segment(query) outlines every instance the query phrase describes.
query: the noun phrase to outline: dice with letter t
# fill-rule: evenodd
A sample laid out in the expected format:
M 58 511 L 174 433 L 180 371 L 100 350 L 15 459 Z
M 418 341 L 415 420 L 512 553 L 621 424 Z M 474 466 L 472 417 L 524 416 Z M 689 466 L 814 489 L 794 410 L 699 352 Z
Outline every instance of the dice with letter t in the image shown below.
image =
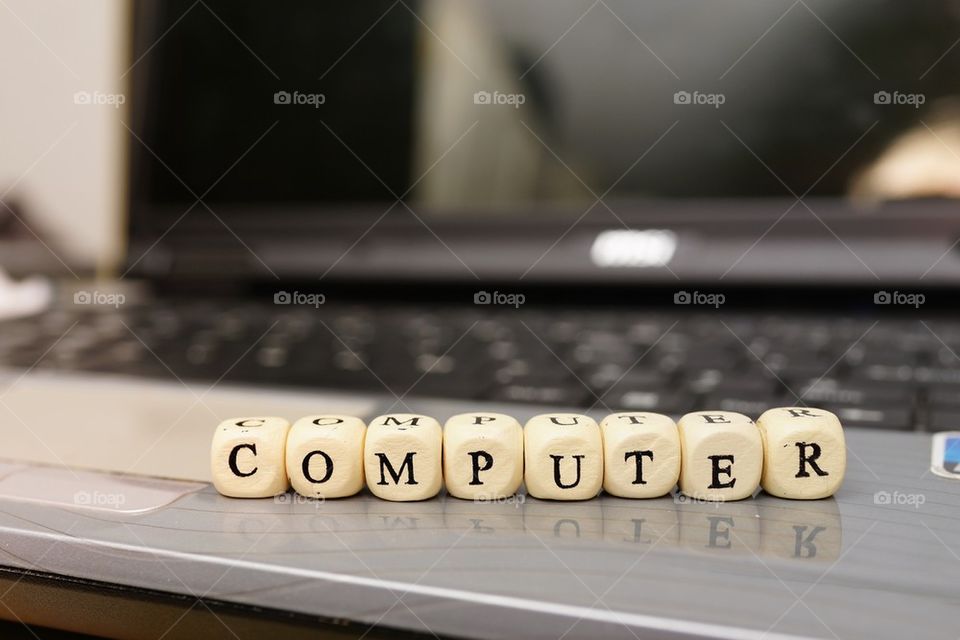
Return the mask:
M 748 417 L 739 413 L 720 411 L 699 411 L 684 415 L 678 423 L 681 446 L 681 470 L 679 483 L 681 492 L 693 498 L 714 501 L 738 500 L 752 496 L 759 486 L 763 462 L 763 442 L 757 425 Z
M 287 420 L 277 417 L 249 417 L 229 419 L 223 422 L 216 428 L 211 445 L 211 473 L 216 490 L 225 496 L 241 498 L 254 498 L 269 497 L 284 493 L 288 488 L 285 455 L 286 441 L 290 425 Z
M 614 413 L 603 419 L 600 425 L 603 438 L 604 454 L 604 477 L 603 488 L 607 493 L 626 498 L 652 498 L 666 495 L 675 487 L 680 473 L 681 457 L 678 429 L 674 421 L 666 415 L 645 412 Z
M 756 421 L 764 440 L 765 457 L 761 484 L 766 492 L 778 497 L 797 499 L 818 499 L 833 495 L 842 483 L 846 466 L 846 451 L 844 434 L 838 418 L 832 413 L 819 409 L 795 407 L 769 409 Z

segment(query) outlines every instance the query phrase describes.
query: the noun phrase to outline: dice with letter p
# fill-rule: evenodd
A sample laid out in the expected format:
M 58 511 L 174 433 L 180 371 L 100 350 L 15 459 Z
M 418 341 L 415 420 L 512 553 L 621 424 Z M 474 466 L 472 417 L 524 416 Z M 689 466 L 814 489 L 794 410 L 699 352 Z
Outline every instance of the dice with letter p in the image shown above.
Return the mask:
M 287 420 L 277 417 L 250 417 L 228 419 L 216 427 L 211 446 L 211 473 L 215 487 L 219 493 L 229 497 L 246 498 L 270 497 L 286 492 L 289 487 L 285 461 L 286 441 L 290 425 Z
M 521 425 L 514 417 L 497 413 L 467 413 L 453 416 L 444 424 L 443 439 L 443 454 L 444 480 L 448 493 L 457 498 L 479 500 L 496 500 L 515 495 L 523 480 L 523 434 Z
M 846 466 L 845 438 L 839 420 L 833 413 L 819 409 L 798 407 L 773 408 L 763 413 L 756 422 L 764 439 L 765 458 L 761 484 L 766 492 L 778 497 L 797 499 L 818 499 L 833 495 L 842 483 Z

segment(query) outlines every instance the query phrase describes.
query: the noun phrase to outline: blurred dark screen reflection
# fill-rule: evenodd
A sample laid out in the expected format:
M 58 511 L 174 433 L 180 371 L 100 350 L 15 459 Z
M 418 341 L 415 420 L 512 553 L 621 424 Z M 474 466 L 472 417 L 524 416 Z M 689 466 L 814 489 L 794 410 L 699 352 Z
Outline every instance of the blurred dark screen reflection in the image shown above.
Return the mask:
M 276 121 L 277 125 L 208 195 L 210 202 L 270 202 L 313 205 L 391 201 L 398 195 L 444 215 L 507 212 L 530 206 L 548 216 L 552 206 L 589 204 L 607 189 L 611 200 L 650 196 L 790 196 L 789 192 L 871 199 L 957 196 L 960 189 L 960 137 L 960 48 L 950 49 L 960 31 L 958 4 L 944 1 L 909 3 L 895 0 L 773 2 L 667 0 L 655 2 L 540 0 L 518 3 L 508 0 L 422 0 L 405 6 L 387 1 L 355 3 L 278 2 L 264 5 L 207 0 L 249 49 L 208 11 L 193 10 L 156 45 L 168 55 L 148 56 L 158 74 L 139 104 L 141 137 L 198 193 L 202 193 Z M 142 171 L 143 196 L 159 204 L 192 203 L 190 193 L 161 166 Z M 162 35 L 189 7 L 190 0 L 156 5 L 139 27 Z

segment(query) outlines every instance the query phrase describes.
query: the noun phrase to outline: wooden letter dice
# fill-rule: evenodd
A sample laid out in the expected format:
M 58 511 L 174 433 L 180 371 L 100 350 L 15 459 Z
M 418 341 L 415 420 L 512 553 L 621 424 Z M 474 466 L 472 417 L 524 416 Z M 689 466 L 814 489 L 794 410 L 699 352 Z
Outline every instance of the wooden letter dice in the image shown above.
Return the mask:
M 679 484 L 681 492 L 693 498 L 713 501 L 736 500 L 751 497 L 759 486 L 763 464 L 763 444 L 760 431 L 751 419 L 739 413 L 719 411 L 702 411 L 683 415 L 678 424 L 681 446 L 681 471 Z
M 518 421 L 512 417 L 496 413 L 467 413 L 451 417 L 444 425 L 443 436 L 443 456 L 444 480 L 448 493 L 458 498 L 478 500 L 493 500 L 510 496 L 517 492 L 523 479 L 523 431 Z
M 302 495 L 313 498 L 338 498 L 354 495 L 362 489 L 364 482 L 364 443 L 366 427 L 359 418 L 343 415 L 314 415 L 299 419 L 291 428 L 287 439 L 286 452 L 287 469 L 293 488 Z
M 211 445 L 211 473 L 216 490 L 226 496 L 240 498 L 253 498 L 270 497 L 286 492 L 289 486 L 285 460 L 286 441 L 290 426 L 287 420 L 277 417 L 250 417 L 229 419 L 223 422 L 216 428 Z
M 675 422 L 667 416 L 654 413 L 639 412 L 635 413 L 618 413 L 607 416 L 600 424 L 603 439 L 604 475 L 603 488 L 607 493 L 624 498 L 652 498 L 662 496 L 670 492 L 676 484 L 680 474 L 681 460 L 679 433 Z
M 595 497 L 601 489 L 604 465 L 602 440 L 599 426 L 591 417 L 576 414 L 557 413 L 539 415 L 529 419 L 524 428 L 525 482 L 528 494 L 536 498 L 560 500 L 583 500 Z
M 368 427 L 364 449 L 364 466 L 367 485 L 373 494 L 383 499 L 394 501 L 413 501 L 427 499 L 436 496 L 442 486 L 442 430 L 435 418 L 413 414 L 387 414 L 375 418 Z
M 757 423 L 764 441 L 765 458 L 761 483 L 766 492 L 778 497 L 797 499 L 818 499 L 833 495 L 842 483 L 846 466 L 846 451 L 844 434 L 838 418 L 830 412 L 818 409 L 792 407 L 770 409 L 761 415 Z

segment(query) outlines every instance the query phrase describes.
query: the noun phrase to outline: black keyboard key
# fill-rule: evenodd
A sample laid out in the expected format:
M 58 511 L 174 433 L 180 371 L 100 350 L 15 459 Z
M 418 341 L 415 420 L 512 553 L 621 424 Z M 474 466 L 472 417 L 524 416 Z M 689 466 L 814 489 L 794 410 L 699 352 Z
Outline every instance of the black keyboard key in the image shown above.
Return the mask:
M 588 406 L 594 401 L 594 397 L 588 393 L 586 388 L 578 385 L 579 388 L 568 386 L 541 386 L 518 384 L 513 384 L 497 388 L 489 395 L 489 399 L 495 401 L 540 404 L 576 406 Z
M 729 411 L 741 413 L 754 417 L 758 416 L 768 409 L 785 404 L 769 396 L 761 397 L 736 397 L 711 395 L 707 397 L 706 400 L 701 403 L 700 410 L 716 410 Z
M 960 407 L 960 388 L 947 386 L 937 386 L 929 389 L 927 393 L 927 404 L 933 407 Z
M 633 391 L 614 398 L 604 398 L 604 402 L 611 408 L 630 411 L 649 411 L 670 414 L 687 412 L 693 409 L 695 398 L 678 393 Z
M 913 425 L 911 408 L 874 408 L 831 406 L 827 405 L 824 408 L 836 414 L 844 427 L 862 427 L 892 430 L 911 430 Z
M 872 385 L 860 382 L 848 381 L 839 381 L 832 379 L 822 379 L 801 387 L 799 393 L 800 397 L 805 403 L 815 405 L 845 405 L 866 407 L 885 406 L 896 406 L 913 407 L 915 393 L 912 387 L 903 385 L 877 384 Z
M 955 430 L 960 430 L 960 409 L 948 410 L 939 409 L 941 410 L 931 410 L 928 415 L 927 426 L 928 430 L 932 431 Z

